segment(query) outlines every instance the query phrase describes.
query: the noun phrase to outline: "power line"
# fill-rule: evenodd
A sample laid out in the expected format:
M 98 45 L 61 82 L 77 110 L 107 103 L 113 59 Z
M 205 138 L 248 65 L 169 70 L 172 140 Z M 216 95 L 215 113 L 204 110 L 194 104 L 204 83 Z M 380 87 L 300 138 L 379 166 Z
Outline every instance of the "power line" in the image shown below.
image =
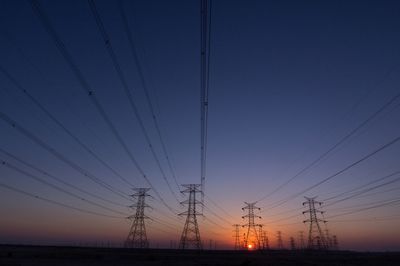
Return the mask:
M 102 197 L 92 193 L 72 184 L 65 181 L 61 178 L 49 173 L 48 172 L 29 163 L 21 159 L 15 155 L 8 152 L 1 148 L 0 147 L 0 152 L 26 166 L 40 173 L 45 176 L 57 181 L 58 182 L 62 184 L 71 188 L 75 189 L 75 190 L 88 195 L 92 197 L 103 201 L 109 203 L 119 206 L 126 207 L 125 205 L 119 203 Z
M 349 206 L 348 207 L 332 209 L 332 211 L 352 211 L 358 209 L 367 207 L 367 208 L 372 206 L 376 204 L 386 203 L 386 202 L 394 200 L 400 199 L 399 197 L 395 197 L 395 198 L 388 199 L 384 199 L 379 201 L 373 200 L 375 201 L 371 202 L 360 204 Z
M 226 223 L 231 224 L 231 222 L 230 222 L 221 216 L 214 212 L 209 208 L 206 206 L 203 207 L 207 210 L 213 215 L 218 218 L 222 221 Z
M 323 159 L 334 150 L 343 143 L 356 133 L 367 124 L 374 119 L 380 114 L 394 102 L 398 99 L 400 98 L 400 93 L 398 93 L 376 111 L 372 114 L 365 120 L 356 127 L 353 129 L 343 137 L 330 148 L 322 154 L 316 159 L 301 170 L 300 171 L 278 187 L 270 193 L 261 198 L 259 201 L 261 201 L 267 198 L 281 189 L 287 185 L 291 182 L 296 178 L 314 166 Z
M 328 217 L 329 219 L 332 218 L 336 217 L 343 216 L 360 212 L 367 210 L 378 208 L 386 206 L 395 204 L 396 203 L 400 203 L 400 199 L 398 197 L 397 199 L 389 200 L 379 204 L 377 204 L 367 207 L 356 210 L 351 211 L 335 215 Z
M 387 189 L 389 190 L 380 191 L 373 193 L 366 194 L 355 197 L 356 199 L 368 197 L 374 195 L 390 192 L 398 190 L 400 190 L 400 187 L 394 187 L 396 188 Z
M 168 227 L 169 229 L 174 230 L 177 232 L 179 232 L 179 228 L 175 227 L 178 225 L 170 223 L 162 219 L 153 217 L 148 215 L 148 217 L 152 220 L 150 221 L 154 221 L 164 226 L 164 227 Z
M 112 167 L 108 164 L 102 159 L 91 149 L 85 144 L 74 134 L 59 120 L 48 110 L 44 107 L 45 106 L 41 103 L 31 94 L 12 76 L 0 65 L 0 71 L 24 94 L 41 110 L 70 137 L 80 146 L 93 157 L 109 170 L 116 176 L 122 180 L 122 181 L 133 187 L 135 186 L 120 174 Z
M 177 215 L 179 211 L 176 209 L 171 207 L 167 209 L 171 211 L 169 212 L 171 212 L 175 215 Z M 154 200 L 160 203 L 165 206 L 164 202 L 159 199 L 155 198 L 153 198 Z
M 336 222 L 334 223 L 341 222 L 372 222 L 385 221 L 396 220 L 400 219 L 400 216 L 396 215 L 394 216 L 376 217 L 375 217 L 368 219 L 357 219 L 339 220 L 331 220 L 331 222 Z
M 124 141 L 117 130 L 112 122 L 106 113 L 104 109 L 98 100 L 93 90 L 86 80 L 74 61 L 71 55 L 68 51 L 65 45 L 51 24 L 50 21 L 46 15 L 42 10 L 38 1 L 36 0 L 30 0 L 33 9 L 42 23 L 45 29 L 48 33 L 54 42 L 59 51 L 73 72 L 80 84 L 82 88 L 92 102 L 111 131 L 130 159 L 136 168 L 152 189 L 162 202 L 169 210 L 173 212 L 172 208 L 168 205 L 162 197 L 160 193 L 155 188 L 150 181 Z
M 133 56 L 135 65 L 136 66 L 140 81 L 141 81 L 142 87 L 145 93 L 146 100 L 150 110 L 152 117 L 159 139 L 165 157 L 170 171 L 173 178 L 178 189 L 180 191 L 179 183 L 168 154 L 167 146 L 162 136 L 161 131 L 151 98 L 149 92 L 146 80 L 144 77 L 144 75 L 136 49 L 135 43 L 133 37 L 132 31 L 129 25 L 128 20 L 126 16 L 124 7 L 123 6 L 123 1 L 119 0 L 118 3 L 120 14 L 121 15 L 124 27 L 123 27 L 128 39 L 128 44 L 129 42 L 131 52 Z
M 51 183 L 37 176 L 23 170 L 17 167 L 12 164 L 1 159 L 1 165 L 2 165 L 10 169 L 34 180 L 45 185 L 70 196 L 93 205 L 118 214 L 123 215 L 127 215 L 127 214 L 110 208 L 103 205 L 87 199 L 67 190 Z
M 365 184 L 349 190 L 338 194 L 334 196 L 332 196 L 328 198 L 324 199 L 324 201 L 329 201 L 333 199 L 338 198 L 345 195 L 363 188 L 375 183 L 379 182 L 396 175 L 400 174 L 400 171 L 397 171 L 393 172 L 380 178 L 376 179 Z
M 88 0 L 89 5 L 96 22 L 98 28 L 100 32 L 102 37 L 108 53 L 112 61 L 113 65 L 118 77 L 120 80 L 130 105 L 138 122 L 143 134 L 150 149 L 153 157 L 156 162 L 157 166 L 161 173 L 162 177 L 166 183 L 170 191 L 179 203 L 177 196 L 171 187 L 169 183 L 160 161 L 155 151 L 152 143 L 145 127 L 142 119 L 140 115 L 137 107 L 134 101 L 132 93 L 128 85 L 114 50 L 112 46 L 111 40 L 105 28 L 102 20 L 95 4 L 94 0 Z
M 311 186 L 307 188 L 300 192 L 288 197 L 285 199 L 276 204 L 269 208 L 274 208 L 279 206 L 287 202 L 292 199 L 304 194 L 305 193 L 314 188 L 319 186 L 324 183 L 341 174 L 349 170 L 350 169 L 366 160 L 396 143 L 400 140 L 400 136 L 399 136 L 385 144 L 372 152 L 364 156 L 360 159 L 350 164 L 341 170 L 331 175 Z
M 230 214 L 223 208 L 213 200 L 212 200 L 210 196 L 209 196 L 205 193 L 204 192 L 204 196 L 216 207 L 225 214 L 233 219 L 235 219 L 235 217 L 234 217 Z
M 296 222 L 292 223 L 288 223 L 282 224 L 280 223 L 278 224 L 273 225 L 279 227 L 287 226 L 296 225 L 305 224 L 302 222 Z
M 110 218 L 123 219 L 124 217 L 117 216 L 113 216 L 100 213 L 92 211 L 66 204 L 56 201 L 40 196 L 33 194 L 28 192 L 3 183 L 0 183 L 0 187 L 2 187 L 15 192 L 31 197 L 37 199 L 56 205 L 77 211 L 88 214 Z
M 345 114 L 340 117 L 339 120 L 344 120 L 344 118 L 348 116 L 357 109 L 360 104 L 364 101 L 373 90 L 377 89 L 379 85 L 397 69 L 399 68 L 400 64 L 397 64 L 389 69 L 383 76 L 368 89 L 357 101 L 357 102 L 352 105 L 352 107 L 347 110 Z M 326 131 L 322 134 L 319 135 L 321 135 L 321 139 L 326 136 L 328 130 L 324 130 Z M 321 160 L 319 163 L 326 161 L 329 157 L 326 157 L 325 160 Z M 306 152 L 302 154 L 305 156 Z M 332 129 L 329 130 L 332 131 Z
M 386 203 L 389 201 L 400 199 L 400 198 L 396 197 L 397 198 L 386 199 L 379 201 L 368 202 L 368 203 L 354 205 L 346 207 L 331 209 L 330 208 L 331 213 L 333 211 L 342 211 L 346 212 L 349 211 L 353 211 L 362 208 L 367 208 L 375 205 L 376 204 Z
M 382 184 L 380 184 L 376 186 L 359 191 L 351 195 L 341 199 L 339 199 L 335 201 L 329 203 L 324 206 L 330 206 L 337 203 L 351 199 L 362 194 L 364 194 L 368 192 L 384 186 L 392 184 L 396 182 L 400 181 L 400 177 L 399 177 L 395 179 Z
M 273 224 L 278 222 L 287 220 L 293 218 L 297 217 L 302 216 L 302 214 L 296 213 L 296 214 L 286 217 L 271 221 L 267 222 L 267 224 Z
M 220 229 L 228 230 L 232 230 L 229 228 L 225 227 L 218 223 L 208 217 L 204 216 L 204 221 L 206 221 L 216 226 L 222 228 Z
M 281 226 L 286 225 L 300 224 L 300 222 L 291 223 L 287 224 L 281 224 L 278 222 L 289 220 L 289 219 L 299 217 L 303 215 L 299 213 L 293 215 L 281 218 L 280 219 L 267 222 L 267 224 L 273 224 Z M 330 209 L 330 211 L 341 210 L 352 212 L 359 209 L 357 209 L 349 210 L 348 208 L 344 209 L 340 208 L 341 209 Z M 372 206 L 374 206 L 370 203 L 366 204 L 362 204 L 361 206 L 366 206 L 368 207 L 364 207 L 368 209 Z M 383 203 L 387 203 L 388 202 L 388 200 L 384 200 Z M 395 200 L 398 198 L 394 198 L 396 199 L 390 199 L 389 201 Z M 358 205 L 354 207 L 360 207 L 360 205 Z M 381 203 L 382 202 L 377 202 L 379 203 Z M 331 216 L 332 217 L 327 217 L 329 218 L 333 217 Z M 375 205 L 376 203 L 376 202 L 374 203 Z
M 164 217 L 170 219 L 168 220 L 176 222 L 178 220 L 176 216 L 173 216 L 169 213 L 165 212 L 161 209 L 156 208 L 152 206 L 152 209 L 158 213 L 163 215 Z
M 88 171 L 76 164 L 49 145 L 41 139 L 29 131 L 18 124 L 18 123 L 2 112 L 0 112 L 0 119 L 1 119 L 19 132 L 23 135 L 31 140 L 41 147 L 60 160 L 84 176 L 90 179 L 96 183 L 104 188 L 125 199 L 129 200 L 122 191 L 108 184 L 95 176 Z
M 32 58 L 29 57 L 23 50 L 18 43 L 14 36 L 9 32 L 5 29 L 3 27 L 3 32 L 0 32 L 1 33 L 5 36 L 12 46 L 12 47 L 16 49 L 19 53 L 32 68 L 34 68 L 39 75 L 42 80 L 46 79 L 49 84 L 52 83 L 48 78 L 41 70 L 38 66 L 38 65 L 33 62 Z M 96 134 L 97 133 L 88 127 L 90 126 L 86 123 L 81 122 L 83 121 L 77 121 L 80 122 L 83 127 L 90 131 L 91 137 L 93 137 L 97 138 L 102 142 L 101 138 Z M 67 102 L 62 102 L 65 104 L 65 108 L 69 110 L 69 111 L 72 115 L 77 116 L 79 115 L 73 107 Z M 107 144 L 105 143 L 103 142 L 103 144 Z M 134 187 L 132 183 L 131 186 L 133 186 Z M 55 85 L 50 85 L 53 86 Z
M 206 170 L 207 144 L 207 140 L 208 112 L 208 101 L 209 79 L 210 49 L 211 15 L 209 21 L 208 16 L 208 12 L 211 14 L 212 1 L 210 0 L 210 4 L 208 8 L 208 0 L 201 0 L 201 19 L 200 23 L 201 27 L 200 45 L 201 49 L 200 54 L 200 109 L 201 118 L 200 116 L 201 128 L 201 169 L 200 168 L 201 176 L 201 189 L 202 193 L 201 198 L 201 202 L 204 203 L 205 180 Z
M 150 227 L 149 228 L 150 232 L 152 229 L 158 230 L 158 231 L 163 233 L 169 236 L 171 236 L 172 233 L 158 227 L 152 226 Z M 157 221 L 152 221 L 152 222 L 156 222 L 157 224 Z M 151 221 L 150 222 L 149 224 L 151 224 Z
M 290 213 L 296 211 L 297 213 L 299 209 L 297 208 L 293 209 L 292 209 L 277 213 L 273 214 L 268 214 L 268 217 L 278 216 L 283 214 Z
M 377 202 L 370 203 L 352 206 L 344 209 L 343 208 L 335 209 L 330 209 L 330 211 L 334 211 L 338 210 L 340 211 L 349 212 L 349 214 L 353 213 L 354 211 L 359 212 L 360 208 L 362 210 L 367 210 L 376 205 L 377 203 L 379 206 L 385 206 L 389 203 L 399 200 L 399 198 L 394 198 L 390 199 L 387 199 Z M 301 215 L 302 214 L 298 213 L 293 215 L 281 218 L 280 219 L 267 222 L 267 224 L 273 224 L 282 221 L 289 220 L 289 219 L 301 216 Z M 329 219 L 335 216 L 330 216 Z M 328 206 L 329 205 L 325 205 L 324 207 Z M 300 224 L 298 223 L 292 223 L 295 224 Z
M 288 220 L 288 219 L 296 217 L 301 216 L 300 214 L 297 214 L 281 218 L 277 220 L 274 220 L 267 223 L 276 223 L 281 221 Z M 378 181 L 382 181 L 384 179 L 395 175 L 398 174 L 397 171 L 393 173 L 385 176 L 382 178 L 378 179 Z M 383 184 L 378 185 L 377 187 L 381 187 L 381 186 L 385 185 L 398 181 L 397 178 L 396 179 Z M 376 182 L 377 180 L 373 181 L 368 183 L 369 184 L 371 184 Z M 278 213 L 281 214 L 285 213 L 289 212 L 289 211 L 284 211 L 286 212 Z M 290 211 L 290 212 L 293 211 L 298 210 L 298 208 L 295 209 Z M 370 191 L 371 190 L 367 190 L 363 193 Z M 333 205 L 334 204 L 329 204 L 325 206 L 325 207 L 329 205 Z M 331 198 L 335 198 L 337 197 L 333 197 Z M 365 184 L 364 186 L 361 187 L 365 187 Z M 369 208 L 370 206 L 366 207 Z

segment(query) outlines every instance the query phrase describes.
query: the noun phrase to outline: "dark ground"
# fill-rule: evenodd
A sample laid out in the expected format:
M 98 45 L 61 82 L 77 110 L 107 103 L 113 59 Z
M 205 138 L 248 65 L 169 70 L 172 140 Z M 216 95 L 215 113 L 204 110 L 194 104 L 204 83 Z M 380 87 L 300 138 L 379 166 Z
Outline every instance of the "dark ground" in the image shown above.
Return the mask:
M 376 253 L 366 253 L 342 251 L 336 252 L 302 252 L 280 251 L 266 251 L 262 253 L 255 251 L 248 252 L 244 251 L 237 252 L 233 251 L 201 251 L 203 252 L 160 249 L 136 250 L 112 248 L 57 247 L 37 246 L 20 246 L 2 245 L 0 248 L 0 266 L 15 266 L 19 265 L 34 266 L 65 266 L 70 265 L 79 266 L 83 265 L 87 266 L 92 265 L 101 266 L 106 265 L 117 266 L 128 265 L 132 266 L 139 265 L 149 266 L 168 265 L 197 265 L 201 266 L 214 265 L 218 265 L 222 266 L 229 265 L 241 266 L 274 265 L 385 265 L 400 265 L 400 252 Z

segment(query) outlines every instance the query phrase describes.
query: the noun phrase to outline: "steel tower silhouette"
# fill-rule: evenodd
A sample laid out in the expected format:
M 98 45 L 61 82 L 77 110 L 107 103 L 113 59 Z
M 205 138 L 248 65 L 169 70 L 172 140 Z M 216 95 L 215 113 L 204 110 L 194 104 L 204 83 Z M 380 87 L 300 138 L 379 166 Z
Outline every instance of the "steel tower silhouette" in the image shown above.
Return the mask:
M 333 240 L 331 236 L 330 235 L 329 229 L 327 227 L 325 230 L 325 239 L 327 244 L 327 248 L 329 249 L 333 248 Z
M 242 225 L 238 224 L 235 224 L 233 225 L 234 229 L 234 237 L 235 239 L 234 250 L 241 250 L 242 248 L 240 241 L 240 226 Z
M 260 248 L 263 250 L 269 250 L 269 241 L 267 236 L 267 232 L 264 230 L 263 229 L 263 225 L 259 225 L 259 230 L 260 246 L 261 244 Z
M 339 250 L 339 246 L 337 236 L 335 235 L 333 235 L 332 239 L 333 237 L 333 244 L 332 249 L 335 250 Z
M 262 236 L 264 247 L 264 249 L 268 250 L 270 249 L 268 235 L 267 237 L 267 232 L 265 231 L 264 230 Z
M 259 230 L 258 235 L 260 244 L 259 249 L 263 249 L 261 250 L 265 249 L 265 242 L 263 236 L 263 225 L 260 224 L 259 226 Z
M 202 249 L 202 245 L 200 237 L 200 234 L 197 221 L 197 216 L 202 214 L 196 211 L 196 204 L 201 204 L 201 202 L 196 200 L 196 193 L 201 193 L 201 190 L 198 188 L 202 186 L 199 184 L 189 184 L 185 185 L 181 185 L 186 189 L 180 192 L 185 193 L 189 193 L 189 199 L 185 201 L 181 202 L 181 204 L 187 204 L 189 209 L 185 212 L 179 214 L 179 216 L 186 216 L 186 220 L 179 244 L 179 248 L 182 249 L 194 248 L 195 249 Z
M 281 231 L 277 231 L 277 249 L 284 249 L 284 247 L 282 237 L 282 233 Z
M 310 223 L 308 239 L 308 249 L 326 249 L 328 248 L 328 244 L 324 235 L 321 229 L 319 222 L 321 222 L 325 223 L 326 221 L 317 217 L 317 213 L 323 214 L 323 211 L 318 210 L 315 205 L 318 204 L 320 207 L 322 204 L 322 202 L 315 201 L 315 197 L 311 198 L 305 197 L 307 201 L 303 203 L 303 206 L 307 204 L 309 208 L 308 210 L 303 212 L 303 214 L 305 213 L 309 213 L 310 217 L 310 218 L 302 222 L 304 222 L 304 223 L 308 222 Z
M 291 250 L 296 250 L 296 246 L 294 237 L 290 237 L 290 244 Z
M 305 232 L 301 231 L 299 233 L 299 249 L 305 249 L 304 233 Z
M 253 244 L 256 245 L 256 248 L 259 249 L 261 248 L 260 243 L 260 238 L 257 231 L 256 227 L 260 226 L 261 225 L 255 223 L 255 218 L 257 218 L 261 219 L 261 217 L 257 215 L 253 214 L 255 209 L 260 210 L 260 208 L 256 206 L 255 207 L 256 202 L 251 203 L 243 202 L 247 205 L 241 209 L 243 210 L 247 210 L 248 214 L 244 216 L 242 216 L 243 219 L 247 219 L 248 220 L 247 224 L 246 224 L 241 227 L 247 227 L 247 234 L 246 232 L 245 237 L 244 244 L 245 248 L 250 248 L 249 244 L 253 245 Z M 253 239 L 254 242 L 250 243 L 248 242 Z M 254 246 L 252 247 L 255 248 Z
M 149 219 L 144 213 L 145 208 L 149 206 L 145 202 L 145 198 L 150 195 L 146 193 L 151 189 L 149 188 L 135 188 L 134 191 L 137 192 L 130 196 L 134 197 L 132 198 L 137 198 L 137 202 L 129 207 L 133 208 L 131 209 L 136 209 L 135 215 L 129 216 L 129 219 L 133 220 L 131 228 L 127 238 L 124 244 L 125 247 L 130 248 L 149 248 L 149 243 L 147 239 L 145 224 L 145 219 Z

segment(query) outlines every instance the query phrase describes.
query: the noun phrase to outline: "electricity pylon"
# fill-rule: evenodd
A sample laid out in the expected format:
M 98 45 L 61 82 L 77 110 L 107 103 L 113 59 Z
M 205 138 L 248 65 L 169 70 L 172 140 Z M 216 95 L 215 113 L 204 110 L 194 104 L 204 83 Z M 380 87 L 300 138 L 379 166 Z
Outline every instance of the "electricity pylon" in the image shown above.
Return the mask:
M 194 248 L 195 249 L 202 249 L 202 244 L 201 242 L 199 229 L 197 221 L 197 216 L 202 214 L 196 211 L 196 204 L 201 204 L 201 202 L 196 200 L 196 193 L 201 193 L 201 190 L 198 188 L 202 186 L 199 184 L 189 184 L 185 185 L 181 185 L 186 189 L 180 192 L 185 193 L 189 193 L 189 199 L 185 201 L 181 202 L 181 204 L 187 204 L 189 209 L 185 212 L 179 214 L 179 216 L 186 216 L 186 220 L 179 244 L 179 248 L 182 249 Z
M 337 237 L 336 235 L 333 235 L 333 239 L 332 243 L 333 241 L 332 249 L 335 250 L 339 250 L 339 247 Z
M 299 241 L 300 245 L 299 248 L 301 249 L 305 249 L 305 246 L 304 233 L 305 232 L 301 231 L 299 233 Z
M 270 249 L 268 235 L 267 237 L 267 232 L 265 231 L 262 232 L 262 237 L 264 246 L 263 248 L 267 250 L 269 250 Z
M 290 237 L 290 244 L 291 250 L 296 250 L 296 248 L 295 239 L 292 237 Z
M 260 244 L 259 249 L 263 249 L 261 250 L 265 249 L 265 244 L 263 236 L 263 225 L 261 224 L 259 225 L 257 226 L 259 226 L 259 230 L 258 235 Z
M 258 234 L 260 241 L 260 249 L 265 250 L 269 250 L 269 242 L 266 231 L 264 230 L 263 229 L 263 225 L 259 225 L 259 234 Z
M 133 220 L 131 228 L 126 240 L 124 246 L 128 248 L 149 248 L 149 243 L 147 239 L 145 224 L 145 219 L 149 219 L 144 213 L 145 208 L 149 206 L 145 202 L 145 198 L 150 195 L 146 193 L 151 189 L 149 188 L 134 188 L 135 193 L 131 195 L 133 198 L 137 198 L 137 202 L 129 207 L 136 210 L 134 215 L 127 217 L 132 220 Z
M 327 223 L 326 222 L 326 221 L 317 217 L 317 213 L 323 214 L 323 211 L 318 210 L 315 205 L 318 204 L 320 207 L 322 204 L 322 202 L 315 201 L 315 197 L 311 198 L 305 197 L 307 201 L 303 203 L 303 206 L 307 204 L 309 208 L 308 210 L 303 212 L 303 214 L 305 213 L 309 213 L 310 217 L 310 218 L 302 222 L 304 222 L 304 223 L 308 222 L 310 223 L 308 239 L 308 249 L 326 249 L 328 248 L 328 244 L 319 224 L 319 222 Z
M 327 248 L 330 249 L 333 247 L 333 240 L 330 235 L 329 229 L 326 228 L 325 231 L 325 239 L 327 244 Z
M 277 249 L 281 249 L 280 250 L 284 249 L 283 241 L 282 239 L 282 235 L 281 231 L 277 231 Z
M 250 249 L 255 248 L 260 249 L 260 239 L 258 235 L 256 227 L 261 225 L 255 223 L 255 218 L 257 218 L 261 219 L 261 216 L 255 215 L 254 212 L 255 209 L 260 210 L 260 208 L 256 206 L 255 207 L 256 202 L 251 203 L 243 202 L 247 205 L 241 209 L 244 210 L 248 210 L 248 214 L 244 216 L 241 217 L 244 219 L 248 219 L 248 223 L 242 226 L 243 227 L 247 227 L 247 232 L 245 236 L 244 244 L 245 248 L 249 248 Z M 252 241 L 251 243 L 249 242 Z
M 233 227 L 234 225 L 234 237 L 235 239 L 234 250 L 241 250 L 242 248 L 241 244 L 240 243 L 240 226 L 242 225 L 238 224 L 234 224 Z

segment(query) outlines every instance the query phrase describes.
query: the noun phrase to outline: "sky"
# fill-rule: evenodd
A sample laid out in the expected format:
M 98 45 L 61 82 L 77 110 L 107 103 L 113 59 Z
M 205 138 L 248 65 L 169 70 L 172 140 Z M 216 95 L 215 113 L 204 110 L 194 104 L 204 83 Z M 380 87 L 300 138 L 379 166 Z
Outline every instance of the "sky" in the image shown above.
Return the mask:
M 396 97 L 400 89 L 400 4 L 396 1 L 231 1 L 213 0 L 211 8 L 207 164 L 206 172 L 204 217 L 197 217 L 203 243 L 216 242 L 218 248 L 233 248 L 232 225 L 247 223 L 243 219 L 245 202 L 257 202 L 262 219 L 256 222 L 263 224 L 272 247 L 276 247 L 276 231 L 281 230 L 286 247 L 290 236 L 298 239 L 299 231 L 308 232 L 303 196 L 313 197 L 322 202 L 323 218 L 331 235 L 337 235 L 340 248 L 355 250 L 400 250 L 400 235 L 399 174 L 400 143 L 396 140 L 400 133 L 400 100 Z M 132 214 L 130 194 L 134 193 L 131 187 L 80 145 L 35 104 L 34 99 L 99 158 L 135 187 L 149 186 L 112 132 L 28 1 L 2 0 L 0 4 L 0 156 L 2 163 L 0 170 L 0 243 L 91 245 L 108 242 L 119 246 L 129 233 L 130 221 L 124 218 Z M 117 1 L 95 0 L 96 6 L 141 119 L 173 193 L 165 181 L 133 111 L 87 1 L 39 1 L 40 7 L 115 128 L 157 192 L 150 190 L 147 229 L 151 247 L 169 247 L 178 243 L 186 218 L 175 215 L 186 210 L 179 202 L 186 200 L 177 184 L 200 183 L 200 1 L 122 1 L 138 56 L 139 70 L 132 54 Z M 173 177 L 164 154 L 140 78 L 142 71 L 177 181 Z M 22 194 L 5 186 L 12 187 L 60 203 L 82 209 L 86 212 L 64 207 Z M 360 125 L 358 130 L 306 171 L 302 171 Z M 93 202 L 79 199 L 45 184 L 34 176 Z M 98 185 L 93 179 L 100 180 L 118 190 L 122 196 Z M 76 187 L 81 191 L 54 180 L 49 174 Z M 48 150 L 61 154 L 62 161 Z M 371 156 L 362 161 L 357 161 L 374 152 Z M 330 180 L 313 187 L 326 178 Z M 91 173 L 91 179 L 81 171 Z

